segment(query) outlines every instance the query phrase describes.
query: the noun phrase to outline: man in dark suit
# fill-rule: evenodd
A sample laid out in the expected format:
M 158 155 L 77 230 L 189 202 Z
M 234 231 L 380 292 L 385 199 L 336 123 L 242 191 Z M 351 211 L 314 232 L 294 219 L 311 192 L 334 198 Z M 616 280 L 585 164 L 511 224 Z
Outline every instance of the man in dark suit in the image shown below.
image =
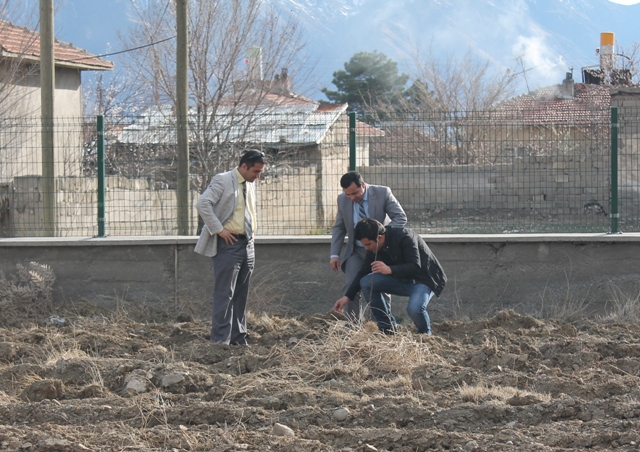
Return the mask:
M 348 289 L 361 267 L 366 253 L 365 249 L 360 242 L 354 239 L 354 226 L 361 218 L 372 218 L 391 227 L 403 227 L 407 222 L 406 214 L 389 187 L 366 184 L 359 173 L 354 170 L 343 175 L 340 182 L 344 192 L 337 197 L 338 210 L 332 233 L 330 265 L 334 272 L 341 268 L 345 274 L 345 281 L 344 292 Z M 359 296 L 355 296 L 348 304 L 344 310 L 345 315 L 350 321 L 361 321 L 361 310 Z M 349 236 L 341 259 L 340 257 L 345 236 Z
M 439 296 L 444 288 L 447 278 L 440 264 L 423 239 L 411 229 L 403 228 L 386 228 L 378 221 L 371 219 L 363 219 L 358 222 L 355 229 L 355 239 L 360 240 L 368 252 L 359 272 L 344 296 L 335 302 L 334 311 L 340 313 L 361 290 L 364 297 L 370 304 L 372 314 L 380 330 L 386 333 L 396 332 L 396 321 L 387 302 L 381 294 L 386 293 L 409 297 L 407 312 L 420 333 L 431 334 L 430 318 L 427 312 L 427 306 L 433 295 Z
M 196 207 L 204 222 L 201 234 L 195 248 L 195 252 L 212 258 L 214 270 L 214 287 L 212 311 L 211 341 L 233 345 L 246 345 L 247 330 L 245 313 L 251 275 L 253 271 L 255 258 L 253 234 L 257 228 L 254 181 L 260 177 L 265 163 L 264 153 L 256 150 L 251 150 L 244 153 L 237 168 L 215 175 L 207 188 L 199 198 Z

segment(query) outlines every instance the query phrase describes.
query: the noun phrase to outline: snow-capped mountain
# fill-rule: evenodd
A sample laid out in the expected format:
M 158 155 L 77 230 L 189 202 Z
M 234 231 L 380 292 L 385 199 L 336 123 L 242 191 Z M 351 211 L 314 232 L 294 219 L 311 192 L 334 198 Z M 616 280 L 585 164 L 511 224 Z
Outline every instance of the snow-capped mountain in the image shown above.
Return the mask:
M 334 88 L 331 84 L 333 72 L 343 68 L 343 64 L 356 52 L 378 50 L 399 63 L 400 70 L 410 74 L 412 67 L 412 56 L 416 47 L 426 50 L 430 45 L 434 54 L 445 58 L 449 55 L 463 56 L 468 50 L 481 57 L 491 59 L 497 67 L 508 68 L 521 73 L 520 92 L 550 84 L 560 83 L 566 72 L 573 68 L 575 81 L 581 81 L 581 67 L 598 65 L 599 59 L 595 52 L 599 45 L 601 32 L 615 32 L 617 50 L 628 48 L 635 42 L 640 42 L 640 5 L 626 6 L 605 0 L 272 0 L 272 4 L 283 14 L 293 15 L 303 23 L 308 33 L 308 48 L 310 59 L 317 58 L 317 73 L 323 86 Z M 323 97 L 321 93 L 310 93 L 313 98 Z
M 617 3 L 635 0 L 261 0 L 276 8 L 284 16 L 298 18 L 305 30 L 307 45 L 307 59 L 299 64 L 313 69 L 313 84 L 298 86 L 294 78 L 294 89 L 314 99 L 322 99 L 321 87 L 336 88 L 331 84 L 333 72 L 343 68 L 344 63 L 356 52 L 378 50 L 398 62 L 401 71 L 411 75 L 413 49 L 431 47 L 437 56 L 457 55 L 461 57 L 469 50 L 480 57 L 489 58 L 499 67 L 521 73 L 519 91 L 523 93 L 538 87 L 561 82 L 569 68 L 574 67 L 574 80 L 581 81 L 580 68 L 599 64 L 599 58 L 595 53 L 602 32 L 614 32 L 619 48 L 628 48 L 635 42 L 640 42 L 640 3 L 628 7 Z M 116 34 L 128 28 L 130 0 L 114 0 L 107 2 L 80 0 L 65 0 L 56 15 L 56 37 L 98 54 L 120 49 Z M 36 0 L 23 0 L 28 3 L 38 4 Z

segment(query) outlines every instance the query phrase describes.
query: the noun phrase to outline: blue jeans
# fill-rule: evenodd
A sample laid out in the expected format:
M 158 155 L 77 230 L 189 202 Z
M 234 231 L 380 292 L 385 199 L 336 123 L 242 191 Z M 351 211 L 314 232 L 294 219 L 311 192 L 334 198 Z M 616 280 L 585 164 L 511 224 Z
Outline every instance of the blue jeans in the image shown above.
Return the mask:
M 371 312 L 380 330 L 384 332 L 391 332 L 396 330 L 396 321 L 391 312 L 390 307 L 382 295 L 382 293 L 409 297 L 407 313 L 418 329 L 418 333 L 431 334 L 430 319 L 427 310 L 427 306 L 434 293 L 426 285 L 409 280 L 402 280 L 391 275 L 375 274 L 371 273 L 363 277 L 360 281 L 361 293 L 370 306 Z

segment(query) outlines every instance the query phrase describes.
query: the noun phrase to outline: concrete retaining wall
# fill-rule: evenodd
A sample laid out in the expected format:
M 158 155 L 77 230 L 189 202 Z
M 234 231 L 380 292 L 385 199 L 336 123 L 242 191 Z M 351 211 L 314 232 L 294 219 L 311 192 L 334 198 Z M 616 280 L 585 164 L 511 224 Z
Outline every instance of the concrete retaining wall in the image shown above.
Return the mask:
M 435 319 L 483 316 L 500 309 L 513 308 L 533 314 L 564 305 L 587 302 L 601 310 L 613 300 L 612 291 L 618 290 L 633 297 L 639 294 L 640 235 L 569 234 L 565 235 L 544 235 L 424 236 L 444 267 L 449 279 L 441 298 L 433 301 L 430 310 Z M 83 300 L 110 307 L 117 298 L 154 305 L 181 304 L 185 303 L 208 306 L 213 285 L 210 260 L 192 252 L 196 237 L 122 238 L 112 237 L 103 239 L 0 239 L 0 270 L 9 275 L 15 272 L 15 265 L 33 261 L 50 265 L 56 274 L 55 293 L 56 301 L 65 303 Z M 326 236 L 308 237 L 258 237 L 256 241 L 257 263 L 249 309 L 290 315 L 327 312 L 341 293 L 343 274 L 329 270 L 328 259 L 330 238 Z M 393 304 L 394 313 L 403 315 L 406 299 L 396 298 Z M 208 312 L 203 312 L 202 318 L 208 318 Z

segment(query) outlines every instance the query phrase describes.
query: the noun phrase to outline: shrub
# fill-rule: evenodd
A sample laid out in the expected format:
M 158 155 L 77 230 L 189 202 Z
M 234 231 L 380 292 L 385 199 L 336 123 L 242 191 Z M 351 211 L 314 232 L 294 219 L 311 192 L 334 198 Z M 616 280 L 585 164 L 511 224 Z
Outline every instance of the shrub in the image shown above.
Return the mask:
M 31 262 L 26 266 L 16 264 L 16 274 L 10 279 L 5 278 L 4 274 L 0 271 L 0 326 L 22 326 L 27 323 L 35 321 L 42 321 L 52 313 L 53 307 L 52 291 L 55 278 L 53 271 L 49 266 L 35 262 Z

